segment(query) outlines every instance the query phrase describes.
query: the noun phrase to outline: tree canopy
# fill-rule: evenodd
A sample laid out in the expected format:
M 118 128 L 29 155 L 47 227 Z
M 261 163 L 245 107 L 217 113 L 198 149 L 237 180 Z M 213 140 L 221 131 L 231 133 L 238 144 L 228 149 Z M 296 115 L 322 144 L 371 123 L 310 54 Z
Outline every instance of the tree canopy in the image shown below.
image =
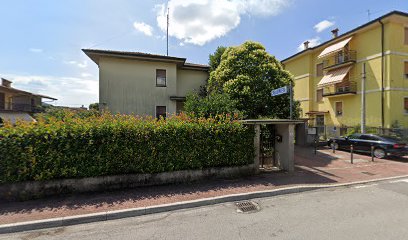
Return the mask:
M 221 58 L 223 54 L 227 48 L 223 46 L 219 46 L 214 53 L 209 55 L 209 60 L 210 72 L 215 71 L 219 65 L 221 61 Z
M 219 47 L 212 57 L 218 56 L 222 52 L 219 64 L 214 71 L 211 72 L 207 88 L 209 94 L 219 93 L 221 94 L 226 93 L 236 103 L 236 108 L 244 114 L 248 118 L 268 117 L 275 118 L 289 118 L 290 108 L 289 94 L 272 97 L 270 92 L 274 89 L 293 84 L 293 77 L 288 71 L 284 70 L 280 62 L 273 56 L 266 52 L 266 49 L 259 43 L 248 41 L 239 46 L 227 48 L 223 51 Z M 297 118 L 299 113 L 299 105 L 297 102 L 294 107 L 294 117 Z M 217 59 L 214 59 L 215 64 Z

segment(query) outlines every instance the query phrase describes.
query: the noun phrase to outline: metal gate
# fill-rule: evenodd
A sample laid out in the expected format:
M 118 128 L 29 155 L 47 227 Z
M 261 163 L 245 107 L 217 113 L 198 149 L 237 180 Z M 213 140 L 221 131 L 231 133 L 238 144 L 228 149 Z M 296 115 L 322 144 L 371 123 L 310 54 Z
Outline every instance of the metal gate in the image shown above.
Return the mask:
M 261 125 L 261 131 L 260 135 L 261 139 L 260 144 L 260 152 L 261 168 L 264 168 L 277 167 L 277 164 L 275 154 L 275 142 L 276 130 L 275 125 Z

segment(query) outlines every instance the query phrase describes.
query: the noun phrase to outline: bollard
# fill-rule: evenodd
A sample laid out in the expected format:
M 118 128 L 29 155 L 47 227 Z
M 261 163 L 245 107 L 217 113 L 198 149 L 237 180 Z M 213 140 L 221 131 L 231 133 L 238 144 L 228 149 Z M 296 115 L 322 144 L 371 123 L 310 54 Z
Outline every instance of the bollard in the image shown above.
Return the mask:
M 333 153 L 335 153 L 335 143 L 336 145 L 335 139 L 333 139 L 332 146 Z
M 354 147 L 351 143 L 350 149 L 351 155 L 351 164 L 353 164 L 353 155 Z
M 317 140 L 315 137 L 314 142 L 314 153 L 316 156 L 317 152 Z
M 371 154 L 372 162 L 374 162 L 374 147 L 375 146 L 371 145 Z

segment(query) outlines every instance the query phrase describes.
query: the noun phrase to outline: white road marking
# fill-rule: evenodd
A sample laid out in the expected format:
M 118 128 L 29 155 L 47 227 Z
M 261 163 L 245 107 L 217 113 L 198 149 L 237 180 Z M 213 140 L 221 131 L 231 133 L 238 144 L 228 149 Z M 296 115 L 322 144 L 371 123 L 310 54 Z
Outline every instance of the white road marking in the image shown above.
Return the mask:
M 403 182 L 408 183 L 408 179 L 401 179 L 399 180 L 392 181 L 389 183 L 396 183 Z
M 369 184 L 367 185 L 360 185 L 353 187 L 357 189 L 361 188 L 372 187 L 377 185 L 379 184 Z

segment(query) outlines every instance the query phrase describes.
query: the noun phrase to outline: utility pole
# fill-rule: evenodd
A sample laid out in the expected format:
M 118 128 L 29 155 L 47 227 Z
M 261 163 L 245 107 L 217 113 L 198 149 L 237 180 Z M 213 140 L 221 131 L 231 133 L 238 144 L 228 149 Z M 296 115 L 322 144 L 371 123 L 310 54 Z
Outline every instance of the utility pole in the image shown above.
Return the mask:
M 167 16 L 167 35 L 166 33 L 167 39 L 167 57 L 169 54 L 169 9 L 168 7 Z
M 362 70 L 362 74 L 361 91 L 362 91 L 361 98 L 361 133 L 365 133 L 366 131 L 366 92 L 365 87 L 366 83 L 366 63 L 363 63 Z

